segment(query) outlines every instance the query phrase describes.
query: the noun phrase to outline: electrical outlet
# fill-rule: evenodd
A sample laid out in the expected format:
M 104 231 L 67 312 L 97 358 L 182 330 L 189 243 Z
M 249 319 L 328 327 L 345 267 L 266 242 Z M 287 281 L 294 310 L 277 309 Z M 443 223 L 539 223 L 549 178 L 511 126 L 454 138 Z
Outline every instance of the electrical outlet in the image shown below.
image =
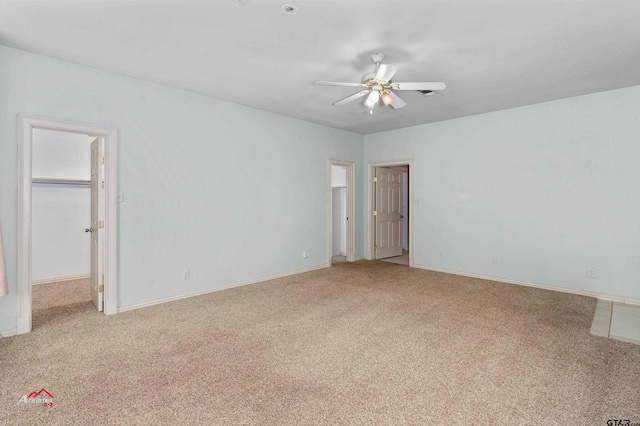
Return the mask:
M 183 272 L 182 276 L 184 280 L 190 279 L 190 270 L 187 270 L 183 271 Z
M 492 264 L 498 264 L 498 258 L 494 256 L 491 259 Z
M 595 278 L 596 276 L 596 274 L 595 269 L 588 269 L 588 276 L 591 278 Z
M 306 250 L 304 251 L 303 252 L 303 258 L 308 258 L 309 256 L 309 252 L 310 251 Z

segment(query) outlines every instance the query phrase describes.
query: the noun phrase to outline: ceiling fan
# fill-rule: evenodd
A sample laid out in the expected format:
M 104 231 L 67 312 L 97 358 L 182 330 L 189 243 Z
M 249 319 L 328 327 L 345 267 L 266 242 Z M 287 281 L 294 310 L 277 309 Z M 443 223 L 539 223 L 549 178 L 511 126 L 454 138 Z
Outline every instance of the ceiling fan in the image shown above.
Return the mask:
M 407 105 L 394 91 L 397 90 L 413 90 L 418 91 L 427 96 L 434 94 L 445 89 L 446 85 L 442 82 L 393 82 L 391 79 L 398 69 L 396 66 L 388 64 L 381 64 L 385 56 L 381 53 L 376 53 L 372 55 L 372 60 L 376 67 L 376 72 L 365 75 L 362 83 L 332 82 L 334 81 L 317 81 L 314 83 L 318 85 L 352 87 L 360 87 L 364 89 L 333 104 L 337 106 L 352 102 L 367 95 L 363 105 L 369 109 L 370 114 L 373 114 L 373 109 L 381 101 L 386 106 L 390 106 L 395 109 L 401 108 Z

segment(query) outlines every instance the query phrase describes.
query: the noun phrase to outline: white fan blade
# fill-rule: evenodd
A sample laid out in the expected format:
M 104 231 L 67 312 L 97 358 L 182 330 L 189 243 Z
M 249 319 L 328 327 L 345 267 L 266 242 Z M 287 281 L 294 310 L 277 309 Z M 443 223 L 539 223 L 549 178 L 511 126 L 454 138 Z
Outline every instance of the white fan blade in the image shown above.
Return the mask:
M 414 90 L 418 91 L 421 90 L 440 91 L 446 89 L 446 84 L 442 82 L 393 82 L 392 86 L 394 90 Z
M 359 83 L 338 82 L 326 81 L 317 81 L 313 84 L 320 85 L 333 86 L 354 87 L 366 87 L 366 85 Z
M 377 80 L 385 82 L 389 81 L 397 71 L 398 69 L 396 66 L 387 64 L 381 64 L 374 78 L 376 80 Z
M 393 100 L 389 105 L 395 109 L 398 109 L 403 107 L 407 105 L 397 94 L 392 91 L 390 91 L 391 96 L 392 94 Z
M 350 96 L 339 101 L 334 103 L 334 105 L 339 106 L 353 101 L 364 96 L 368 95 L 370 92 L 369 90 L 364 90 L 362 91 L 357 93 Z

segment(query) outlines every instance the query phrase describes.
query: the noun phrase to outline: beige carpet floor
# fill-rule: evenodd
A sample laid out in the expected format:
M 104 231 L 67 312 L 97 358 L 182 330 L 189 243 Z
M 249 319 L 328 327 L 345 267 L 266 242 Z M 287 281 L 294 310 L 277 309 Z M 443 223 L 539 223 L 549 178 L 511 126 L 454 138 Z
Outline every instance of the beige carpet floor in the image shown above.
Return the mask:
M 69 304 L 54 306 L 43 303 L 34 313 L 34 332 L 0 340 L 0 425 L 100 424 L 237 425 L 447 424 L 606 425 L 609 418 L 640 422 L 640 346 L 588 334 L 597 302 L 590 298 L 415 269 L 379 261 L 362 261 L 336 264 L 330 268 L 110 316 L 95 312 L 90 302 L 69 296 Z M 53 407 L 17 403 L 23 395 L 44 388 L 54 395 Z

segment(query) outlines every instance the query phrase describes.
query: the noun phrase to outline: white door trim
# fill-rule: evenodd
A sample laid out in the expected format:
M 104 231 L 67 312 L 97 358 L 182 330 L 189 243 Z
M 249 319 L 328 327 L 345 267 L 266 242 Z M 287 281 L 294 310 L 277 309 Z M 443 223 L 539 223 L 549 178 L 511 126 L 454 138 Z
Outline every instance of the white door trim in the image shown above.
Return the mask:
M 347 236 L 347 251 L 346 255 L 347 261 L 351 262 L 355 261 L 355 229 L 354 222 L 355 200 L 354 182 L 355 170 L 355 163 L 347 161 L 329 159 L 328 164 L 327 216 L 328 218 L 327 244 L 327 263 L 331 265 L 332 249 L 332 188 L 331 181 L 332 165 L 345 167 L 347 171 Z
M 409 205 L 409 233 L 408 237 L 409 247 L 409 266 L 414 267 L 414 172 L 415 174 L 413 159 L 395 161 L 372 163 L 368 163 L 368 170 L 367 185 L 368 189 L 367 232 L 366 259 L 370 260 L 374 260 L 374 246 L 375 222 L 373 219 L 373 213 L 375 209 L 374 201 L 375 199 L 373 180 L 376 167 L 386 167 L 403 166 L 408 165 L 409 169 L 409 195 L 408 199 Z
M 20 114 L 18 132 L 18 254 L 17 298 L 18 302 L 17 334 L 29 333 L 32 327 L 32 282 L 31 269 L 32 215 L 32 129 L 53 130 L 85 134 L 104 138 L 105 142 L 105 227 L 104 308 L 105 314 L 115 314 L 117 310 L 117 213 L 116 205 L 117 195 L 117 129 L 61 120 L 29 116 Z

